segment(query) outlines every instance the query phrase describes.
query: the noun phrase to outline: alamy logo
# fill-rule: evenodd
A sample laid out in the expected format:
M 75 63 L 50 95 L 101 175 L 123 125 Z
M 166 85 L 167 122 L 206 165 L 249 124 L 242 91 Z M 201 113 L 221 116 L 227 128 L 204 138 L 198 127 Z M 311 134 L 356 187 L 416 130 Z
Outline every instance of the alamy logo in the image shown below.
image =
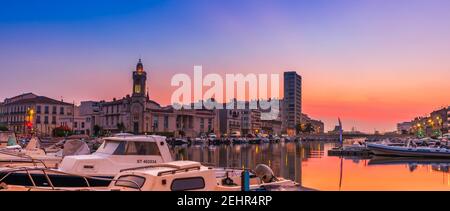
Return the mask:
M 208 74 L 203 76 L 202 66 L 194 66 L 193 81 L 188 74 L 177 74 L 172 77 L 171 86 L 179 87 L 172 93 L 171 99 L 171 103 L 174 109 L 227 109 L 250 109 L 255 110 L 257 109 L 262 111 L 262 119 L 277 119 L 280 109 L 279 94 L 279 74 L 270 74 L 270 96 L 269 93 L 269 74 L 249 74 L 245 75 L 241 74 L 225 74 L 225 81 L 222 76 L 218 74 Z M 226 103 L 226 106 L 216 100 L 221 100 Z M 204 87 L 209 88 L 204 92 Z M 249 101 L 242 100 L 249 99 Z

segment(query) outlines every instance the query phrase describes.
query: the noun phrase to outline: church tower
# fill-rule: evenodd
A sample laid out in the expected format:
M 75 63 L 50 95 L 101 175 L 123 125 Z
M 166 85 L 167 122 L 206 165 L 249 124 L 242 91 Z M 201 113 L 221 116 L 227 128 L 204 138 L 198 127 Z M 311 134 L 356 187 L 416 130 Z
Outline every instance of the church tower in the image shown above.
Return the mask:
M 136 66 L 136 71 L 133 72 L 133 89 L 132 96 L 135 97 L 146 97 L 146 83 L 147 75 L 145 71 L 144 70 L 143 65 L 141 59 L 139 59 L 139 61 Z
M 136 70 L 133 73 L 133 87 L 130 107 L 131 115 L 131 125 L 133 133 L 140 134 L 144 132 L 145 120 L 144 115 L 145 117 L 146 105 L 147 101 L 146 92 L 146 83 L 147 75 L 144 69 L 141 59 L 140 59 L 136 66 Z

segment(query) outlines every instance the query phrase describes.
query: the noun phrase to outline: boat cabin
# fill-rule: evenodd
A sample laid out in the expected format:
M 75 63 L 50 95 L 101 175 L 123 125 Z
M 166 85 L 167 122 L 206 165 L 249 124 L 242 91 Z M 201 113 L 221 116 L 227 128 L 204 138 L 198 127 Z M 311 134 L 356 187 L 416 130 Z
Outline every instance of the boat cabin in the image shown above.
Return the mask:
M 170 162 L 172 161 L 172 156 L 166 142 L 166 138 L 162 136 L 146 135 L 141 136 L 127 135 L 115 135 L 117 136 L 105 138 L 104 141 L 97 151 L 90 155 L 65 156 L 60 165 L 58 170 L 69 173 L 96 176 L 113 176 L 118 173 L 121 169 L 137 167 L 152 164 Z
M 208 190 L 214 190 L 216 185 L 215 173 L 207 167 L 201 165 L 200 163 L 191 161 L 176 161 L 163 164 L 151 165 L 143 168 L 128 169 L 124 170 L 114 178 L 114 181 L 110 184 L 109 189 L 114 190 L 119 190 L 123 191 L 127 190 L 134 191 L 138 190 L 149 191 L 184 191 L 193 190 L 197 191 Z
M 242 174 L 243 170 L 215 168 L 203 166 L 199 162 L 189 161 L 176 161 L 168 163 L 149 165 L 150 166 L 122 170 L 109 185 L 108 189 L 114 191 L 134 191 L 138 190 L 145 191 L 238 191 L 242 190 Z M 278 181 L 270 183 L 264 183 L 260 178 L 250 174 L 248 183 L 249 188 L 254 190 L 259 188 L 263 185 L 298 185 L 294 182 L 280 178 Z

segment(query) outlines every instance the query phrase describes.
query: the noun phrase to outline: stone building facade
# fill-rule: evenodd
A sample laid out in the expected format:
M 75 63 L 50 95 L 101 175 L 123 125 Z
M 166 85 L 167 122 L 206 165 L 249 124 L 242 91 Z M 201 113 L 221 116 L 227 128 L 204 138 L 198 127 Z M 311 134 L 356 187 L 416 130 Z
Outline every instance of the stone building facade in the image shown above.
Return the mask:
M 27 93 L 14 97 L 5 99 L 3 103 L 0 103 L 0 124 L 7 126 L 10 130 L 20 134 L 24 134 L 33 132 L 41 136 L 51 136 L 53 129 L 61 125 L 61 120 L 64 119 L 73 120 L 74 116 L 74 105 L 43 96 L 39 96 L 32 93 Z

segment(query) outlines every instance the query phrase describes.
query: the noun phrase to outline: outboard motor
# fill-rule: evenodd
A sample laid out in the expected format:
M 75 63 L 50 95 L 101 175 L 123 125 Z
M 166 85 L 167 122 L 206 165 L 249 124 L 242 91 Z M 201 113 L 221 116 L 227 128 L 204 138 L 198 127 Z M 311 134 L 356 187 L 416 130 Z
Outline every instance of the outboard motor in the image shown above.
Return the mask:
M 273 182 L 277 180 L 271 168 L 268 166 L 264 164 L 258 164 L 255 169 L 255 173 L 264 183 L 268 183 Z

